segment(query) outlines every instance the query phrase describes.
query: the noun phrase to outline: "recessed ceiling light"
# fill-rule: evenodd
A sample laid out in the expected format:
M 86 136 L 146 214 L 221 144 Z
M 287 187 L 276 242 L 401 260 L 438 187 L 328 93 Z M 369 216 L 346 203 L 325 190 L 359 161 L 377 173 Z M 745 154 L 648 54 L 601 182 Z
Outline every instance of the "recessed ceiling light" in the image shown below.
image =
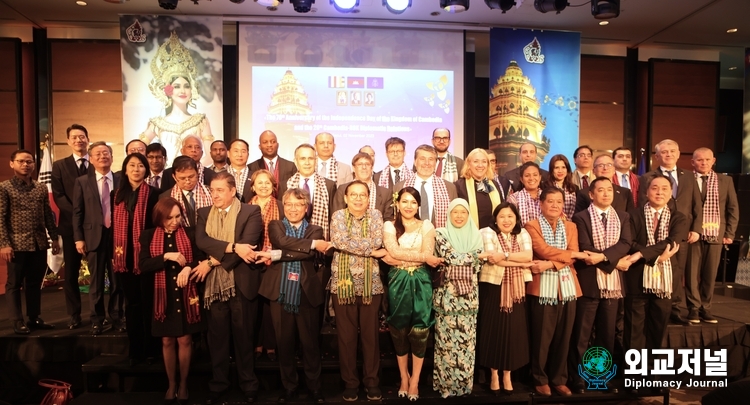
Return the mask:
M 83 1 L 79 1 L 81 0 L 77 1 L 76 0 L 76 4 L 80 6 L 87 6 L 87 2 Z
M 436 11 L 432 12 L 429 14 L 434 17 L 435 16 L 439 16 L 440 14 L 440 12 Z
M 732 28 L 725 31 L 728 33 L 734 33 L 738 32 L 738 29 L 736 28 Z
M 734 67 L 729 67 L 729 70 L 736 70 L 739 68 L 736 66 L 732 66 Z
M 605 26 L 609 24 L 609 21 L 605 21 L 607 20 L 603 21 L 600 21 L 599 24 L 601 26 Z

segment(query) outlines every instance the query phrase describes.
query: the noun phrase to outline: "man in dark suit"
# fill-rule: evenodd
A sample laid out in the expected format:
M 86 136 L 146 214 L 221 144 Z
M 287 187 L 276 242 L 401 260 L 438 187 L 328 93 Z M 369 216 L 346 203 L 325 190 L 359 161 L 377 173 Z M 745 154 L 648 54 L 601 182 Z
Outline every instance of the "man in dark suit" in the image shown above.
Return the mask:
M 737 197 L 732 178 L 722 174 L 715 173 L 712 168 L 716 160 L 712 151 L 707 148 L 699 148 L 694 151 L 692 161 L 701 198 L 702 214 L 697 218 L 701 225 L 700 239 L 689 245 L 689 256 L 686 277 L 687 305 L 689 310 L 688 321 L 692 323 L 706 322 L 711 323 L 719 322 L 710 313 L 711 304 L 717 271 L 721 254 L 721 246 L 733 243 L 739 219 L 739 209 Z
M 639 182 L 646 193 L 646 205 L 635 209 L 630 212 L 633 242 L 628 259 L 629 265 L 628 270 L 622 273 L 626 292 L 625 299 L 625 320 L 624 343 L 625 349 L 659 349 L 666 331 L 671 309 L 672 286 L 667 282 L 677 264 L 676 252 L 682 249 L 680 243 L 685 240 L 689 228 L 685 215 L 668 207 L 672 191 L 669 177 L 657 174 L 651 177 L 648 182 Z M 618 266 L 621 271 L 626 268 Z
M 445 128 L 437 128 L 433 131 L 432 138 L 432 144 L 436 152 L 437 156 L 435 171 L 435 175 L 451 183 L 458 179 L 463 168 L 464 162 L 462 158 L 452 154 L 448 151 L 451 141 L 451 134 L 449 129 Z
M 204 207 L 209 207 L 213 205 L 208 188 L 202 184 L 198 183 L 198 164 L 188 156 L 179 156 L 173 160 L 172 169 L 173 187 L 164 191 L 160 194 L 159 198 L 173 197 L 180 203 L 182 210 L 185 214 L 182 220 L 182 226 L 187 229 L 194 230 L 197 223 L 197 210 Z M 187 234 L 192 234 L 189 230 Z
M 68 324 L 68 329 L 74 329 L 79 327 L 81 323 L 81 299 L 78 281 L 82 255 L 76 250 L 73 229 L 73 199 L 74 185 L 77 177 L 87 174 L 90 161 L 87 150 L 89 142 L 87 129 L 83 126 L 78 124 L 72 124 L 66 131 L 68 144 L 72 150 L 72 154 L 53 163 L 52 170 L 52 189 L 54 201 L 59 210 L 58 231 L 62 238 L 63 244 L 62 248 L 65 265 L 65 278 L 63 284 L 67 313 L 70 317 Z
M 287 181 L 297 172 L 297 168 L 294 163 L 278 156 L 278 148 L 279 146 L 276 135 L 271 131 L 268 130 L 261 133 L 259 140 L 259 148 L 262 154 L 261 158 L 249 164 L 249 166 L 251 172 L 263 169 L 268 170 L 274 175 L 279 189 L 274 193 L 274 197 L 278 198 L 283 195 L 287 188 Z
M 592 179 L 599 176 L 594 173 L 592 174 L 592 165 L 593 151 L 589 145 L 581 145 L 574 150 L 574 159 L 575 169 L 571 176 L 571 182 L 581 189 L 588 188 L 590 182 L 594 180 Z
M 654 146 L 655 156 L 660 166 L 655 170 L 647 173 L 638 180 L 641 185 L 648 183 L 651 178 L 657 175 L 667 176 L 672 184 L 672 199 L 668 203 L 670 210 L 680 212 L 687 217 L 688 229 L 680 248 L 676 255 L 677 262 L 673 270 L 673 285 L 671 321 L 676 324 L 685 325 L 690 324 L 681 314 L 681 310 L 686 307 L 683 303 L 684 291 L 683 282 L 689 250 L 688 244 L 697 241 L 701 232 L 701 197 L 694 173 L 677 168 L 677 163 L 680 156 L 679 145 L 669 138 L 661 141 Z M 641 187 L 639 191 L 639 206 L 643 205 L 647 200 L 645 187 Z
M 389 164 L 382 170 L 374 174 L 373 180 L 377 185 L 385 188 L 392 192 L 394 185 L 409 178 L 414 177 L 414 173 L 404 162 L 406 144 L 403 139 L 396 137 L 391 137 L 385 141 L 386 154 Z
M 88 152 L 94 170 L 90 170 L 88 174 L 77 178 L 74 185 L 73 202 L 73 219 L 72 224 L 76 250 L 82 255 L 86 255 L 91 276 L 89 290 L 92 326 L 91 331 L 93 335 L 101 334 L 105 325 L 104 294 L 105 274 L 110 281 L 110 298 L 108 306 L 109 315 L 115 328 L 121 329 L 122 305 L 123 296 L 112 272 L 111 262 L 112 256 L 112 204 L 111 191 L 117 188 L 119 183 L 119 176 L 111 172 L 112 150 L 104 141 L 93 142 L 89 147 Z M 121 304 L 115 310 L 116 303 Z
M 519 151 L 520 164 L 515 168 L 504 173 L 504 175 L 510 182 L 514 191 L 519 191 L 524 188 L 520 180 L 520 166 L 528 162 L 536 162 L 537 158 L 537 147 L 533 143 L 527 142 L 520 146 Z M 549 176 L 549 172 L 540 168 L 541 180 L 540 184 L 545 184 Z
M 175 181 L 172 175 L 166 176 L 165 163 L 167 159 L 167 153 L 165 148 L 159 143 L 152 143 L 147 146 L 145 155 L 149 164 L 149 174 L 147 179 L 147 183 L 161 192 L 171 189 L 175 185 Z
M 273 264 L 265 273 L 261 283 L 259 293 L 270 300 L 270 312 L 277 340 L 279 365 L 284 392 L 279 399 L 278 403 L 286 403 L 294 398 L 299 384 L 295 356 L 296 340 L 300 342 L 307 387 L 310 391 L 310 397 L 314 403 L 323 403 L 320 378 L 321 370 L 321 363 L 319 342 L 320 324 L 320 307 L 324 303 L 325 289 L 322 279 L 322 270 L 318 271 L 315 265 L 316 252 L 324 254 L 331 244 L 323 239 L 323 228 L 309 224 L 305 218 L 306 208 L 309 203 L 309 195 L 299 188 L 287 190 L 282 198 L 284 207 L 285 220 L 272 220 L 268 227 L 269 237 L 274 250 L 270 252 L 259 252 L 258 255 L 272 260 Z
M 358 180 L 363 182 L 368 185 L 371 195 L 375 192 L 375 198 L 370 200 L 369 209 L 375 209 L 381 212 L 384 221 L 388 221 L 394 219 L 394 214 L 392 204 L 392 194 L 388 189 L 378 186 L 373 180 L 372 174 L 373 166 L 373 161 L 369 154 L 365 153 L 357 153 L 352 160 L 352 165 L 354 173 L 354 180 Z M 345 198 L 345 190 L 349 183 L 346 183 L 338 187 L 333 199 L 331 211 L 335 211 L 346 208 Z
M 329 225 L 332 213 L 331 204 L 335 194 L 336 188 L 336 183 L 316 173 L 317 157 L 315 149 L 311 144 L 302 144 L 295 149 L 295 162 L 298 172 L 293 175 L 287 182 L 287 189 L 292 188 L 298 188 L 303 189 L 309 193 L 311 197 L 311 204 L 308 208 L 307 217 L 308 221 L 312 224 L 320 226 L 324 229 L 324 239 L 329 240 Z
M 211 396 L 207 403 L 212 404 L 222 403 L 221 397 L 230 387 L 229 375 L 230 341 L 234 341 L 234 352 L 240 386 L 250 404 L 257 401 L 259 382 L 254 372 L 253 335 L 257 313 L 257 298 L 260 281 L 260 267 L 254 263 L 257 258 L 253 248 L 262 246 L 263 224 L 260 209 L 257 205 L 243 204 L 236 199 L 236 188 L 234 177 L 226 172 L 220 172 L 213 178 L 210 188 L 214 206 L 198 209 L 198 222 L 196 232 L 196 245 L 210 257 L 208 271 L 194 270 L 193 278 L 205 282 L 205 298 L 208 309 L 208 340 L 213 373 L 213 377 L 209 384 Z
M 632 195 L 629 189 L 613 184 L 613 200 L 611 204 L 614 210 L 628 212 L 634 208 Z M 603 154 L 596 157 L 593 168 L 593 173 L 595 177 L 606 177 L 611 179 L 615 172 L 613 159 L 608 155 Z M 576 198 L 575 212 L 585 211 L 591 203 L 590 192 L 590 188 L 586 187 L 578 191 Z
M 235 181 L 237 185 L 237 195 L 241 202 L 248 203 L 253 196 L 251 179 L 252 171 L 247 163 L 249 155 L 249 146 L 247 142 L 241 139 L 235 139 L 229 144 L 228 153 L 229 164 L 226 168 L 226 171 L 235 177 Z
M 496 155 L 494 151 L 490 149 L 485 149 L 489 157 L 489 163 L 494 174 L 493 179 L 500 187 L 499 192 L 500 190 L 502 201 L 505 201 L 509 193 L 512 189 L 512 185 L 506 176 L 501 176 L 497 174 L 497 160 Z
M 592 330 L 596 327 L 596 339 L 593 345 L 606 348 L 610 353 L 614 353 L 615 337 L 615 326 L 619 301 L 623 296 L 621 273 L 615 268 L 619 264 L 626 265 L 622 259 L 628 255 L 632 243 L 630 217 L 627 212 L 614 209 L 612 205 L 614 193 L 611 177 L 597 177 L 590 182 L 589 194 L 593 204 L 587 209 L 577 213 L 572 218 L 578 229 L 579 249 L 590 254 L 584 261 L 577 261 L 575 265 L 582 294 L 577 300 L 575 321 L 573 326 L 569 364 L 570 370 L 576 370 L 588 348 Z M 586 385 L 578 373 L 573 372 L 574 392 L 584 393 Z M 610 390 L 616 392 L 616 388 L 610 386 Z
M 202 183 L 208 187 L 216 174 L 215 171 L 202 165 L 201 160 L 203 156 L 203 142 L 193 136 L 189 136 L 184 139 L 182 144 L 181 155 L 191 157 L 198 165 L 198 171 L 199 179 L 203 179 Z M 171 167 L 164 171 L 164 177 L 173 177 L 173 171 Z

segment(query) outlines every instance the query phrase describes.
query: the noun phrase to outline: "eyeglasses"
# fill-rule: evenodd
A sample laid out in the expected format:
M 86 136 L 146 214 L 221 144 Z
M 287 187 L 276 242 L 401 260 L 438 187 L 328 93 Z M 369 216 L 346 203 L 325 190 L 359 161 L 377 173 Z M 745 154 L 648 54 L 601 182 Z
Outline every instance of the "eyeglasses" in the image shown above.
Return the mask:
M 588 157 L 586 158 L 591 158 L 593 155 L 590 153 L 580 153 L 576 156 L 578 157 L 581 158 Z
M 98 159 L 98 158 L 105 157 L 110 157 L 111 155 L 111 153 L 107 152 L 101 152 L 91 155 L 91 156 Z
M 352 199 L 365 199 L 369 198 L 369 195 L 367 194 L 361 193 L 363 194 L 348 194 L 348 197 Z
M 147 150 L 144 148 L 131 148 L 127 150 L 128 154 L 139 153 L 143 154 Z
M 307 204 L 303 203 L 284 203 L 283 206 L 287 209 L 293 208 L 294 209 L 305 209 Z
M 181 182 L 186 182 L 195 180 L 197 177 L 197 175 L 190 175 L 188 176 L 183 177 L 181 176 L 176 176 L 175 179 L 176 181 Z
M 30 166 L 34 164 L 36 162 L 33 160 L 15 160 L 16 163 L 20 165 L 25 165 L 23 164 Z
M 450 137 L 433 137 L 432 140 L 436 142 L 448 142 L 450 141 Z
M 161 155 L 155 155 L 157 156 L 152 155 L 148 155 L 150 156 L 147 156 L 147 160 L 153 160 L 158 161 L 166 159 Z
M 613 167 L 613 163 L 602 163 L 594 166 L 596 168 L 601 169 L 605 168 L 609 168 Z
M 361 162 L 363 163 L 358 163 L 354 165 L 357 167 L 363 168 L 372 167 L 372 164 L 365 162 Z
M 389 154 L 396 155 L 400 154 L 403 154 L 405 151 L 402 149 L 392 149 L 386 152 Z

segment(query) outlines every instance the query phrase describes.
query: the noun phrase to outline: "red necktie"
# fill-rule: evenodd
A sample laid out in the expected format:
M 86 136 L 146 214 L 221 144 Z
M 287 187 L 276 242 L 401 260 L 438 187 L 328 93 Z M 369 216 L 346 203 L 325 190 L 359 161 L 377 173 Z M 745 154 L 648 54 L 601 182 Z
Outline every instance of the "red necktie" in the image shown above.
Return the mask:
M 438 165 L 436 169 L 435 175 L 438 177 L 442 177 L 443 163 L 444 158 L 443 157 L 439 157 L 438 160 L 439 161 Z

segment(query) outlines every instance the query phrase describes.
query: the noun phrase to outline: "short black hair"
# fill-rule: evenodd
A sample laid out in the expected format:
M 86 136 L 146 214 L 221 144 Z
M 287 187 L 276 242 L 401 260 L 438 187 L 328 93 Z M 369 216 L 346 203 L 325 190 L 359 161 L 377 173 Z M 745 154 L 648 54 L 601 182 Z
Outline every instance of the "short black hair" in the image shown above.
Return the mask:
M 348 183 L 344 190 L 345 194 L 343 195 L 347 195 L 350 187 L 357 184 L 362 185 L 367 189 L 368 195 L 369 197 L 370 191 L 369 186 L 364 182 L 360 180 L 353 180 L 352 182 Z
M 196 171 L 198 174 L 198 166 L 196 162 L 192 158 L 188 156 L 183 155 L 175 158 L 172 164 L 172 169 L 173 173 L 180 172 L 191 169 Z
M 556 187 L 548 187 L 544 189 L 543 189 L 540 195 L 540 202 L 545 201 L 548 195 L 555 194 L 559 193 L 560 194 L 564 196 L 564 194 L 562 190 Z
M 249 152 L 249 145 L 245 140 L 238 138 L 231 141 L 228 146 L 228 149 L 232 149 L 231 148 L 234 143 L 241 142 L 245 145 Z
M 80 130 L 85 133 L 87 140 L 88 138 L 88 132 L 86 128 L 82 125 L 78 124 L 72 124 L 71 126 L 66 129 L 66 138 L 69 138 L 71 130 Z
M 34 158 L 34 154 L 28 150 L 24 149 L 19 149 L 15 151 L 10 155 L 10 159 L 11 161 L 15 160 L 16 156 L 19 154 L 26 153 L 32 156 L 32 161 Z
M 514 227 L 511 232 L 512 235 L 518 235 L 521 231 L 522 227 L 520 214 L 518 209 L 515 204 L 505 201 L 496 207 L 493 211 L 493 228 L 496 232 L 500 232 L 499 226 L 496 224 L 497 217 L 501 210 L 505 208 L 509 208 L 513 212 L 516 217 L 516 223 Z
M 136 138 L 131 140 L 126 144 L 125 148 L 126 154 L 130 145 L 131 144 L 135 142 L 139 142 L 145 144 L 147 149 L 148 145 L 146 145 L 146 143 L 141 140 Z
M 612 183 L 612 179 L 607 177 L 601 176 L 599 176 L 590 182 L 589 187 L 589 191 L 593 191 L 595 188 L 595 184 L 601 181 L 608 181 L 611 183 Z
M 632 151 L 628 148 L 624 146 L 620 146 L 613 150 L 612 154 L 612 158 L 615 159 L 615 157 L 618 151 L 624 150 L 630 152 L 631 152 L 631 159 L 632 157 Z
M 153 152 L 160 152 L 165 159 L 167 158 L 167 153 L 165 148 L 161 144 L 157 142 L 158 143 L 152 143 L 146 146 L 146 155 Z
M 586 145 L 582 145 L 575 149 L 574 153 L 574 157 L 575 159 L 578 155 L 580 150 L 583 149 L 588 149 L 591 154 L 593 155 L 593 150 L 590 146 Z

